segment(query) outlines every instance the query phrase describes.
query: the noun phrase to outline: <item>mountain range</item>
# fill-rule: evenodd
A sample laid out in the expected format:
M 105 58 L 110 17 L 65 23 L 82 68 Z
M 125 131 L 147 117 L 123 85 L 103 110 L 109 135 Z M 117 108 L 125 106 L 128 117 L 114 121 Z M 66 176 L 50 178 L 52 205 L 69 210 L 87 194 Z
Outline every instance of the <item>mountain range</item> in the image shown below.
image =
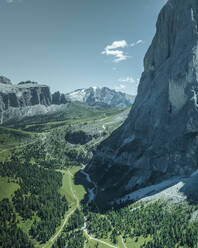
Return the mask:
M 16 85 L 12 84 L 8 78 L 1 76 L 0 79 L 0 116 L 1 124 L 18 122 L 26 118 L 37 116 L 43 116 L 47 115 L 50 116 L 60 114 L 58 115 L 68 112 L 68 106 L 72 102 L 81 102 L 89 105 L 90 106 L 96 104 L 103 104 L 102 107 L 120 108 L 124 108 L 130 106 L 134 101 L 135 96 L 131 96 L 124 93 L 115 91 L 105 87 L 100 89 L 92 87 L 87 89 L 78 90 L 67 94 L 60 93 L 58 91 L 52 94 L 50 90 L 49 86 L 30 81 L 21 82 Z
M 119 107 L 124 108 L 130 106 L 131 106 L 135 99 L 135 96 L 130 95 L 125 93 L 113 90 L 106 87 L 98 88 L 100 87 L 91 87 L 87 89 L 79 89 L 67 94 L 66 93 L 66 98 L 71 101 L 77 101 L 84 102 L 89 104 L 93 104 L 99 102 L 104 103 L 110 106 L 115 107 Z

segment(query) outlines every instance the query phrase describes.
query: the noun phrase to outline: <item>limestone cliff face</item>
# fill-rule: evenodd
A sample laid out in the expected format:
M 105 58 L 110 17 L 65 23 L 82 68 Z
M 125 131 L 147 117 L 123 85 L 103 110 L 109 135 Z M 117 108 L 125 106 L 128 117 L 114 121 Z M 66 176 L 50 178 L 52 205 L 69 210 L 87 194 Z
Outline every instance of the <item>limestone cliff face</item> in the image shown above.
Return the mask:
M 17 85 L 8 84 L 2 83 L 0 81 L 0 108 L 2 111 L 6 110 L 11 107 L 22 107 L 31 106 L 39 104 L 47 106 L 51 104 L 51 95 L 49 87 L 45 85 L 40 85 L 36 83 L 30 82 L 24 83 L 20 83 Z
M 67 101 L 64 94 L 57 93 L 51 94 L 49 86 L 39 84 L 31 81 L 21 82 L 17 85 L 13 85 L 10 80 L 2 76 L 0 78 L 0 124 L 12 123 L 20 121 L 27 117 L 40 116 L 63 111 L 63 108 L 65 111 L 65 106 L 60 105 L 66 105 Z
M 12 84 L 10 79 L 7 78 L 3 76 L 0 76 L 0 83 L 10 85 Z
M 52 94 L 52 104 L 58 104 L 58 105 L 62 104 L 66 104 L 68 101 L 66 98 L 65 94 L 62 94 L 58 91 Z
M 121 193 L 125 191 L 132 191 L 138 188 L 174 175 L 186 175 L 191 173 L 198 168 L 198 0 L 169 0 L 161 11 L 157 22 L 156 33 L 151 45 L 146 54 L 144 61 L 144 71 L 141 78 L 137 96 L 128 118 L 122 126 L 100 145 L 89 167 L 90 173 L 95 176 L 98 182 L 105 190 L 114 188 Z

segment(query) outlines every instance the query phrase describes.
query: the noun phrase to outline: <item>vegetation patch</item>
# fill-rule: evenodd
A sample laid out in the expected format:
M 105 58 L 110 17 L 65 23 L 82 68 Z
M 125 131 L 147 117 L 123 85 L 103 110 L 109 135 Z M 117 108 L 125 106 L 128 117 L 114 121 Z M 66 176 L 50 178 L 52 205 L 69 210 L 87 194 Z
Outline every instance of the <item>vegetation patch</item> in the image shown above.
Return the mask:
M 0 201 L 6 198 L 10 199 L 11 200 L 15 191 L 19 189 L 19 187 L 20 187 L 18 183 L 15 182 L 17 181 L 12 178 L 6 177 L 0 177 Z

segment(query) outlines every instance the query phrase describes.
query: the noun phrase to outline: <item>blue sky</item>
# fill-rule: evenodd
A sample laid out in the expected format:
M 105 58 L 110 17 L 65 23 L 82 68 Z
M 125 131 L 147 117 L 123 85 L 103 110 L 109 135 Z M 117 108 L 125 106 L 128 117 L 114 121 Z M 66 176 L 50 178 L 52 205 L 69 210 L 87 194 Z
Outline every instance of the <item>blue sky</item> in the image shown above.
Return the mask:
M 143 57 L 150 44 L 155 32 L 155 24 L 160 10 L 167 0 L 0 0 L 0 28 L 1 32 L 0 47 L 0 74 L 8 77 L 15 83 L 26 80 L 32 80 L 49 85 L 52 91 L 68 92 L 80 88 L 86 88 L 92 86 L 105 86 L 126 92 L 131 94 L 135 94 L 139 78 L 143 70 Z

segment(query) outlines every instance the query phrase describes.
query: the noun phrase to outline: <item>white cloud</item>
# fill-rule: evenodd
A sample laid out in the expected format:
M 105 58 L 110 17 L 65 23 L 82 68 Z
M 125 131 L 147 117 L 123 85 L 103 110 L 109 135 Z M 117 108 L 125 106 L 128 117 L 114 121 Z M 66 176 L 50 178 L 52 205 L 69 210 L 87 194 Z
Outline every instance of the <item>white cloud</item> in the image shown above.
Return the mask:
M 138 83 L 136 82 L 140 80 L 136 80 L 132 77 L 128 77 L 124 78 L 121 78 L 117 81 L 124 83 Z
M 115 41 L 110 45 L 109 45 L 104 49 L 106 50 L 110 50 L 119 48 L 123 48 L 127 46 L 127 42 L 124 40 L 120 40 L 122 41 Z
M 126 83 L 139 84 L 140 79 L 139 78 L 135 79 L 132 77 L 128 77 L 124 78 L 120 78 L 117 80 L 121 83 Z
M 142 40 L 138 40 L 138 41 L 131 43 L 130 46 L 133 47 L 141 44 L 145 42 Z
M 5 3 L 11 4 L 15 3 L 19 3 L 23 0 L 4 0 L 7 2 Z
M 106 55 L 108 56 L 110 55 L 115 56 L 114 62 L 118 62 L 126 60 L 128 57 L 122 50 L 118 50 L 118 48 L 124 48 L 129 45 L 127 43 L 125 40 L 120 40 L 122 41 L 115 41 L 110 45 L 106 46 L 103 52 L 101 53 Z
M 117 91 L 121 91 L 126 88 L 126 86 L 122 84 L 118 85 L 120 86 L 115 86 L 115 90 Z
M 139 40 L 135 43 L 138 44 L 144 43 L 143 42 L 143 40 Z

